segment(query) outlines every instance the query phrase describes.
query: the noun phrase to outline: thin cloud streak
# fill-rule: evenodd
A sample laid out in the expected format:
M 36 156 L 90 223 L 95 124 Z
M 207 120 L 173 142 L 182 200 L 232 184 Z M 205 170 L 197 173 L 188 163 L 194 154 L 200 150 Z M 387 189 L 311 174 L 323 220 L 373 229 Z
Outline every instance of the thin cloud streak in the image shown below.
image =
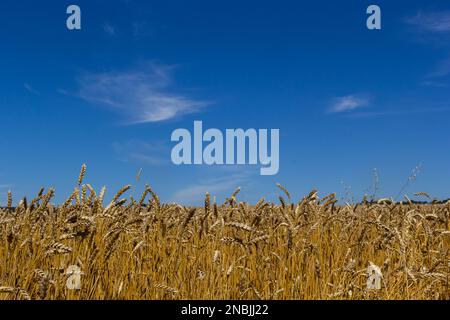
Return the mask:
M 443 11 L 441 12 L 430 12 L 426 13 L 422 12 L 417 13 L 415 16 L 407 18 L 406 21 L 409 24 L 419 29 L 420 31 L 438 33 L 445 33 L 450 32 L 450 11 Z
M 417 32 L 417 36 L 420 37 L 420 41 L 427 43 L 433 43 L 437 44 L 442 48 L 448 48 L 450 43 L 450 12 L 448 9 L 447 11 L 419 12 L 417 14 L 406 19 L 406 23 L 413 27 Z M 448 77 L 450 74 L 450 58 L 447 58 L 440 61 L 436 68 L 427 74 L 421 84 L 424 86 L 438 88 L 444 88 L 448 86 Z
M 32 87 L 30 84 L 26 83 L 24 83 L 24 87 L 27 91 L 36 95 L 40 95 L 40 92 Z
M 433 108 L 427 109 L 422 109 L 404 110 L 390 111 L 368 112 L 361 112 L 343 115 L 343 117 L 348 118 L 368 118 L 388 116 L 401 116 L 413 114 L 433 113 L 440 112 L 446 112 L 450 111 L 450 108 Z
M 334 113 L 339 113 L 353 111 L 362 107 L 368 106 L 369 102 L 370 101 L 366 98 L 355 95 L 347 95 L 349 96 L 338 97 L 334 98 L 333 101 L 332 105 L 329 109 L 329 112 Z
M 125 117 L 125 124 L 134 124 L 164 121 L 185 115 L 198 112 L 210 104 L 209 102 L 195 100 L 178 93 L 171 92 L 172 85 L 173 81 L 172 76 L 172 71 L 173 67 L 149 63 L 138 69 L 100 73 L 88 73 L 78 79 L 79 88 L 77 96 L 93 104 L 101 105 L 119 113 Z

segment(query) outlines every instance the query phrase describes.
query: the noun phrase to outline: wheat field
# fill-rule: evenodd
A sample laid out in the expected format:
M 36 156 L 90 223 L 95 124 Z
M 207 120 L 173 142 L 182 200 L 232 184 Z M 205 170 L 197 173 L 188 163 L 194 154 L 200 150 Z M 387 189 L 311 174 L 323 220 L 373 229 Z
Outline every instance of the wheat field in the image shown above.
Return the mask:
M 175 204 L 163 204 L 148 185 L 139 200 L 128 196 L 131 186 L 123 186 L 108 203 L 104 204 L 105 188 L 97 193 L 89 184 L 82 184 L 86 169 L 83 165 L 75 190 L 61 206 L 52 205 L 55 189 L 41 190 L 31 202 L 24 199 L 14 209 L 10 192 L 7 207 L 0 210 L 0 299 L 259 299 L 450 299 L 450 259 L 450 203 L 421 205 L 410 202 L 395 203 L 382 199 L 376 203 L 338 204 L 335 193 L 319 198 L 316 189 L 294 204 L 288 191 L 281 184 L 279 203 L 270 203 L 262 199 L 254 205 L 239 202 L 239 188 L 223 203 L 219 204 L 207 193 L 203 207 L 190 208 Z M 377 266 L 382 274 L 381 290 L 367 290 L 368 265 Z M 73 289 L 66 284 L 73 273 L 67 272 L 71 265 L 79 268 L 80 287 Z

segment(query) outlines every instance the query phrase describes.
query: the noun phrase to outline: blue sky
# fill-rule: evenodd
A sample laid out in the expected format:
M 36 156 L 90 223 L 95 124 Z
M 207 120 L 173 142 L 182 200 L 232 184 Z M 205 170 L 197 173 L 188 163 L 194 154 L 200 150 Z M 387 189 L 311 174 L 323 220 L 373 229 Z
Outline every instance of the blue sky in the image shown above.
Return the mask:
M 417 164 L 423 163 L 416 181 L 404 191 L 410 195 L 421 190 L 441 198 L 450 197 L 450 129 L 448 122 L 450 111 L 450 3 L 442 1 L 184 1 L 35 1 L 8 0 L 0 2 L 0 98 L 2 150 L 0 160 L 0 203 L 4 203 L 7 190 L 12 190 L 16 200 L 25 195 L 32 197 L 41 186 L 57 188 L 56 201 L 62 201 L 72 191 L 82 162 L 88 165 L 86 180 L 99 190 L 105 184 L 110 195 L 126 183 L 136 184 L 136 194 L 148 182 L 164 201 L 177 201 L 187 204 L 201 203 L 204 192 L 209 191 L 220 199 L 242 186 L 240 200 L 257 201 L 262 195 L 271 200 L 280 192 L 274 184 L 279 182 L 288 188 L 296 200 L 316 187 L 322 195 L 337 191 L 342 197 L 348 185 L 352 196 L 359 200 L 371 183 L 373 169 L 377 168 L 380 180 L 379 196 L 396 196 Z M 259 166 L 175 166 L 170 162 L 171 134 L 175 128 L 192 129 L 194 120 L 202 120 L 204 128 L 280 128 L 280 172 L 274 176 L 259 176 Z M 82 14 L 82 31 L 69 31 L 66 27 L 66 7 L 71 4 L 80 5 Z M 371 4 L 380 5 L 382 13 L 382 30 L 369 31 L 366 27 L 366 7 Z M 135 175 L 143 167 L 141 179 L 137 184 Z

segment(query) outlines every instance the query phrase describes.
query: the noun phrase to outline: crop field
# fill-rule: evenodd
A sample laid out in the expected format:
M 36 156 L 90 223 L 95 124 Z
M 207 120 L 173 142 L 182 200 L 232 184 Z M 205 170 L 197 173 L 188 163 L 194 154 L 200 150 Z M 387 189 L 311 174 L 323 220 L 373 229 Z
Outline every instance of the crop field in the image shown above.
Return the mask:
M 106 189 L 97 192 L 88 184 L 83 184 L 84 165 L 74 192 L 59 206 L 52 204 L 55 189 L 41 190 L 33 200 L 24 199 L 13 209 L 10 193 L 7 206 L 0 210 L 0 299 L 273 299 L 450 299 L 450 218 L 450 203 L 418 205 L 412 202 L 394 203 L 386 200 L 357 204 L 338 204 L 335 193 L 320 198 L 315 190 L 296 202 L 281 184 L 279 203 L 269 203 L 262 199 L 253 205 L 239 202 L 239 188 L 222 204 L 206 193 L 203 207 L 185 207 L 175 204 L 163 204 L 148 185 L 139 200 L 128 196 L 131 186 L 122 187 L 108 203 L 103 203 Z M 374 266 L 382 275 L 380 289 L 368 289 L 367 266 Z

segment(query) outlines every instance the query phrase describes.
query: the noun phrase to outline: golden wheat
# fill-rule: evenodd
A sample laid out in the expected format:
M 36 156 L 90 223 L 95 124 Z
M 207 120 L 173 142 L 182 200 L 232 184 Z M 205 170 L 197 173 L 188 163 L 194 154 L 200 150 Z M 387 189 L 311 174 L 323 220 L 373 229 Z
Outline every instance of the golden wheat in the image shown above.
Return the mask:
M 363 299 L 450 299 L 450 293 L 450 203 L 421 205 L 410 202 L 396 203 L 387 198 L 370 203 L 338 205 L 335 193 L 320 198 L 318 191 L 314 190 L 297 203 L 292 203 L 292 196 L 286 188 L 277 183 L 287 201 L 280 195 L 280 204 L 269 203 L 262 198 L 253 206 L 238 201 L 239 188 L 220 205 L 207 193 L 204 200 L 204 209 L 162 203 L 154 191 L 147 185 L 139 201 L 120 199 L 132 186 L 126 185 L 116 193 L 108 205 L 104 208 L 105 187 L 97 194 L 90 184 L 82 184 L 87 168 L 83 165 L 74 191 L 61 206 L 52 205 L 55 189 L 42 189 L 30 203 L 24 198 L 16 208 L 12 207 L 12 194 L 8 193 L 7 208 L 0 210 L 0 299 Z M 379 269 L 383 276 L 381 290 L 367 290 L 367 266 Z M 73 265 L 81 269 L 79 289 L 68 288 L 67 280 L 74 275 L 66 273 Z M 417 194 L 432 199 L 425 193 Z M 152 197 L 146 203 L 147 194 Z

